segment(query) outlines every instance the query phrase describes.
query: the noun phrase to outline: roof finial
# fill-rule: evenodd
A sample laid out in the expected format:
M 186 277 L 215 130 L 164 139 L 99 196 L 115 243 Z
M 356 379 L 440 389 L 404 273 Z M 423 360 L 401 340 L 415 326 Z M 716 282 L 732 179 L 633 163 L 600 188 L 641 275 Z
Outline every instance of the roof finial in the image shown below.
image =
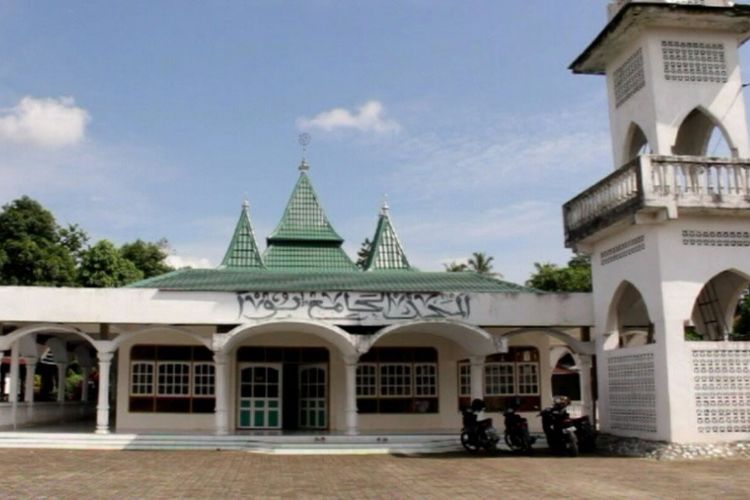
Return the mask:
M 243 210 L 248 211 L 250 207 L 250 204 L 247 196 L 246 193 L 243 197 L 243 201 L 242 204 Z
M 302 147 L 302 159 L 299 168 L 300 172 L 307 172 L 310 168 L 308 163 L 307 163 L 305 158 L 307 147 L 311 143 L 311 138 L 310 134 L 306 133 L 301 133 L 298 137 L 298 142 Z
M 388 195 L 386 192 L 383 196 L 383 202 L 381 208 L 381 215 L 387 216 L 389 212 Z

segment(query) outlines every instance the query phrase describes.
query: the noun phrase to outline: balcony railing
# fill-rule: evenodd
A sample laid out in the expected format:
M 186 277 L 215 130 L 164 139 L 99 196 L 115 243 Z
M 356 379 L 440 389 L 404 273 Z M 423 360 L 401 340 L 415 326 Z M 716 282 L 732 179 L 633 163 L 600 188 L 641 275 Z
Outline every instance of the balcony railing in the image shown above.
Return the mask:
M 686 156 L 666 156 L 644 155 L 628 163 L 575 197 L 564 205 L 564 217 L 567 247 L 642 209 L 665 209 L 668 218 L 677 218 L 679 209 L 724 210 L 750 210 L 750 159 L 726 159 Z

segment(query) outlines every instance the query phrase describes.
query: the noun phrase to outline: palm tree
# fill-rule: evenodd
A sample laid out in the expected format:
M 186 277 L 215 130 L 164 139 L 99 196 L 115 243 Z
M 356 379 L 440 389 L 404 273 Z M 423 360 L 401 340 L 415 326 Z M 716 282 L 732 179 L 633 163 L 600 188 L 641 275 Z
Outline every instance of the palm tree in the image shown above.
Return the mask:
M 467 270 L 469 266 L 465 263 L 461 263 L 454 261 L 452 262 L 447 264 L 443 264 L 445 268 L 445 271 L 450 272 L 462 272 Z
M 496 275 L 497 273 L 492 272 L 493 265 L 491 264 L 495 257 L 488 256 L 483 252 L 474 252 L 471 257 L 468 261 L 468 266 L 474 271 L 480 274 L 484 274 L 492 276 Z

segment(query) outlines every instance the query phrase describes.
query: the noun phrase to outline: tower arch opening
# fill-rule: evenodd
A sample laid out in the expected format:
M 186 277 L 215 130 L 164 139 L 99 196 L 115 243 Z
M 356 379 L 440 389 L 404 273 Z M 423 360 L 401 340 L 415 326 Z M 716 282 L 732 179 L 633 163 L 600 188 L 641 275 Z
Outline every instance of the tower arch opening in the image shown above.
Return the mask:
M 672 151 L 674 155 L 707 156 L 717 156 L 736 157 L 737 153 L 728 134 L 719 121 L 702 108 L 695 108 L 685 117 L 679 127 Z
M 750 300 L 749 295 L 750 276 L 734 270 L 727 270 L 716 275 L 705 284 L 696 298 L 686 329 L 685 336 L 686 340 L 706 340 L 710 341 L 733 340 L 750 340 Z
M 649 154 L 653 151 L 646 135 L 640 126 L 633 122 L 630 126 L 627 133 L 625 144 L 625 150 L 624 155 L 626 162 L 636 158 L 641 155 Z
M 610 306 L 608 329 L 610 335 L 605 345 L 605 349 L 611 349 L 633 347 L 655 343 L 654 328 L 644 298 L 638 289 L 628 281 L 624 281 L 617 289 Z

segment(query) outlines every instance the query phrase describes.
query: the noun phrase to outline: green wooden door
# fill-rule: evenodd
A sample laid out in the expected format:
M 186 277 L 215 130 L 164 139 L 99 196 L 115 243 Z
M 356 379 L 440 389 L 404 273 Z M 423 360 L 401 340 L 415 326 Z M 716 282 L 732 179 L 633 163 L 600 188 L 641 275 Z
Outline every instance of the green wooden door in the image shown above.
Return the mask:
M 239 383 L 239 409 L 238 428 L 253 429 L 280 429 L 282 425 L 281 408 L 282 368 L 280 364 L 245 364 L 240 366 Z

